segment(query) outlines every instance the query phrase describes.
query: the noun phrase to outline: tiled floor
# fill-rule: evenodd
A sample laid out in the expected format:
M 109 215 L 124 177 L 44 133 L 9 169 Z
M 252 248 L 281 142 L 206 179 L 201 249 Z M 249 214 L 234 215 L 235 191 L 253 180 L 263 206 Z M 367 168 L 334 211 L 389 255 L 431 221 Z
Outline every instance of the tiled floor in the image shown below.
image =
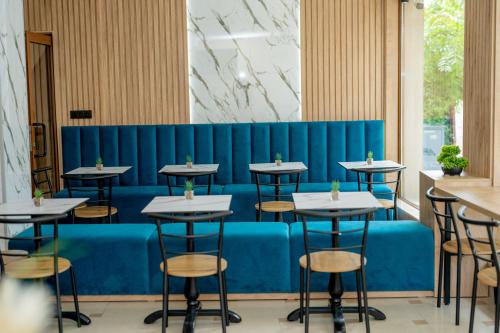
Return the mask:
M 433 332 L 444 332 L 448 333 L 463 332 L 468 332 L 470 302 L 467 298 L 463 300 L 462 315 L 462 324 L 458 327 L 454 325 L 454 304 L 437 309 L 433 298 L 420 298 L 416 299 L 371 299 L 370 305 L 377 307 L 384 311 L 388 319 L 384 321 L 371 321 L 372 332 L 396 333 Z M 66 333 L 76 332 L 83 333 L 87 332 L 100 333 L 109 332 L 132 333 L 160 332 L 160 324 L 146 325 L 142 323 L 145 315 L 160 308 L 160 303 L 148 302 L 111 303 L 103 302 L 101 303 L 81 303 L 82 311 L 90 316 L 93 321 L 91 325 L 80 329 L 71 321 L 64 321 Z M 228 332 L 241 333 L 265 333 L 284 332 L 288 333 L 303 332 L 303 326 L 297 322 L 286 322 L 286 315 L 298 305 L 296 301 L 234 301 L 230 303 L 230 308 L 240 314 L 244 318 L 241 324 L 233 324 L 228 328 Z M 481 299 L 476 314 L 476 321 L 475 332 L 493 332 L 494 306 L 489 299 Z M 333 327 L 331 318 L 327 315 L 313 315 L 311 319 L 311 333 L 332 332 Z M 221 332 L 220 319 L 213 317 L 204 317 L 197 320 L 197 332 Z M 363 324 L 356 321 L 357 315 L 347 315 L 347 332 L 365 332 Z M 170 324 L 166 332 L 182 332 L 182 318 L 175 317 L 170 319 Z M 217 307 L 217 302 L 203 302 L 204 308 Z M 185 304 L 181 302 L 173 302 L 172 307 L 181 309 Z M 56 332 L 56 322 L 54 321 L 49 332 Z M 314 301 L 312 305 L 324 305 L 326 301 Z M 71 303 L 65 303 L 64 308 L 71 309 Z M 351 299 L 346 303 L 354 303 Z

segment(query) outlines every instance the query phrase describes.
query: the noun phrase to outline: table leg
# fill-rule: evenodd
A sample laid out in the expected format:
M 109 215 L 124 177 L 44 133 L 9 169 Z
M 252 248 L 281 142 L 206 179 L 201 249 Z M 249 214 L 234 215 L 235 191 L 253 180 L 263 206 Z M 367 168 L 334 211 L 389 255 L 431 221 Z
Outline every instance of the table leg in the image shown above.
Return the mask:
M 280 201 L 280 176 L 278 175 L 274 175 L 275 193 L 275 195 L 276 201 Z M 278 212 L 276 213 L 275 214 L 275 221 L 278 222 L 283 221 L 283 214 L 279 212 Z
M 443 283 L 444 293 L 444 305 L 450 305 L 451 291 L 450 293 L 451 285 L 450 281 L 451 269 L 451 256 L 448 252 L 444 252 L 444 279 Z M 451 222 L 449 218 L 445 218 L 445 229 L 450 231 L 451 227 Z M 445 231 L 445 242 L 451 240 L 451 233 Z M 447 204 L 445 204 L 445 215 L 449 215 L 450 211 Z
M 208 176 L 208 182 L 207 195 L 210 195 L 211 193 L 211 192 L 212 176 L 214 175 L 210 174 Z

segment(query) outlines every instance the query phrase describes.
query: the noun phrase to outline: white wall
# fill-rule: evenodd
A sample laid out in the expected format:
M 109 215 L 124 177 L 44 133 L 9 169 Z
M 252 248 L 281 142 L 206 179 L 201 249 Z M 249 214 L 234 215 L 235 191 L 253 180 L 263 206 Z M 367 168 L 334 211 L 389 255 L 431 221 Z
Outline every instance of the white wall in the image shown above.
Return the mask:
M 424 10 L 417 10 L 412 0 L 409 4 L 403 6 L 402 17 L 403 22 L 402 31 L 402 59 L 401 98 L 402 132 L 401 136 L 402 142 L 402 161 L 407 168 L 403 174 L 403 183 L 402 194 L 403 198 L 413 203 L 418 203 L 419 199 L 419 172 L 423 166 L 423 119 L 424 85 Z
M 0 0 L 0 202 L 11 201 L 31 197 L 30 157 L 29 152 L 29 133 L 25 53 L 23 0 Z M 19 230 L 8 230 L 13 233 Z

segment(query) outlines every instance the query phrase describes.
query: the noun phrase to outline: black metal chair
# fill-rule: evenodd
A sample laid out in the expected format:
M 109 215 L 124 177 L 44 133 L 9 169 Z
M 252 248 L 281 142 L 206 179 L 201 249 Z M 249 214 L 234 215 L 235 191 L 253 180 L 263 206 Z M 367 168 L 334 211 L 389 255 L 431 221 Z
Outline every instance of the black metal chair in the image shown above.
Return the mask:
M 397 202 L 400 190 L 401 174 L 406 167 L 393 168 L 367 169 L 353 169 L 352 171 L 356 172 L 358 184 L 358 191 L 362 191 L 363 185 L 367 185 L 367 190 L 377 197 L 384 196 L 392 196 L 392 199 L 378 198 L 379 201 L 386 211 L 387 220 L 390 220 L 390 210 L 393 210 L 393 216 L 394 220 L 398 220 L 398 207 Z M 385 185 L 392 187 L 390 192 L 379 193 L 375 194 L 373 189 L 374 185 Z M 373 179 L 377 175 L 382 175 L 384 180 L 377 181 Z M 391 174 L 395 174 L 395 180 L 389 177 Z
M 449 274 L 443 278 L 443 273 L 445 262 L 445 256 L 457 256 L 456 283 L 456 315 L 455 324 L 459 326 L 460 316 L 461 282 L 461 270 L 462 256 L 465 254 L 472 255 L 471 249 L 467 245 L 467 238 L 461 238 L 454 212 L 452 204 L 458 202 L 458 197 L 453 197 L 439 196 L 434 194 L 434 188 L 430 187 L 426 193 L 426 197 L 430 200 L 440 234 L 440 251 L 439 264 L 437 308 L 441 307 L 441 302 L 443 283 L 443 279 L 447 279 L 447 285 L 449 282 Z M 437 203 L 444 204 L 444 211 L 440 211 Z M 446 263 L 449 268 L 449 259 L 447 259 Z M 451 239 L 453 234 L 456 239 Z
M 6 225 L 47 224 L 53 226 L 53 231 L 51 235 L 36 235 L 29 237 L 14 237 L 0 236 L 0 239 L 9 241 L 15 244 L 18 241 L 30 241 L 34 243 L 35 251 L 27 255 L 25 253 L 14 251 L 2 251 L 0 247 L 0 278 L 5 277 L 22 280 L 39 280 L 53 277 L 55 282 L 56 312 L 58 321 L 59 333 L 63 332 L 61 301 L 60 284 L 59 275 L 69 270 L 71 281 L 78 328 L 81 326 L 76 280 L 75 274 L 71 263 L 68 259 L 59 257 L 58 238 L 58 221 L 67 217 L 66 214 L 23 219 L 11 216 L 4 216 L 0 217 L 0 224 Z M 19 259 L 6 262 L 6 257 L 19 257 Z M 44 243 L 41 249 L 42 242 Z
M 43 192 L 44 196 L 53 197 L 54 192 L 53 188 L 50 173 L 54 170 L 49 166 L 45 167 L 39 168 L 32 170 L 32 178 L 34 186 L 39 189 Z
M 500 327 L 500 310 L 498 282 L 498 278 L 500 275 L 500 267 L 497 254 L 499 248 L 495 236 L 494 230 L 500 226 L 500 222 L 493 220 L 479 220 L 468 218 L 466 214 L 467 207 L 461 207 L 458 213 L 458 217 L 463 223 L 472 253 L 474 260 L 474 272 L 470 319 L 469 328 L 469 333 L 473 333 L 475 312 L 477 296 L 477 287 L 478 281 L 487 286 L 494 288 L 496 303 L 494 332 L 499 333 Z M 471 230 L 471 226 L 483 228 L 487 231 L 487 238 L 476 238 Z M 492 267 L 484 268 L 480 270 L 480 262 L 493 265 Z M 489 251 L 484 251 L 486 246 Z
M 61 176 L 68 191 L 68 195 L 71 199 L 75 194 L 80 193 L 80 196 L 92 196 L 96 197 L 86 202 L 86 205 L 76 208 L 73 213 L 73 218 L 86 219 L 97 219 L 102 220 L 107 218 L 109 223 L 112 223 L 113 215 L 118 222 L 118 209 L 112 206 L 112 195 L 113 179 L 116 175 L 101 175 L 97 176 L 93 175 L 72 175 L 66 174 Z
M 162 259 L 160 267 L 163 273 L 163 297 L 162 332 L 166 331 L 169 313 L 178 315 L 180 313 L 168 310 L 169 288 L 169 277 L 178 277 L 186 279 L 185 296 L 188 303 L 188 308 L 185 313 L 186 316 L 192 316 L 191 320 L 195 320 L 196 315 L 202 315 L 202 310 L 195 309 L 199 292 L 193 282 L 196 278 L 216 276 L 218 280 L 220 303 L 220 314 L 222 321 L 222 331 L 226 333 L 226 328 L 229 324 L 229 313 L 227 297 L 226 280 L 225 272 L 228 266 L 227 261 L 222 257 L 224 228 L 224 218 L 232 214 L 232 211 L 221 212 L 198 215 L 184 215 L 150 214 L 151 218 L 155 219 L 157 228 Z M 210 221 L 214 223 L 219 220 L 218 232 L 206 234 L 195 234 L 193 224 L 197 222 Z M 162 224 L 166 222 L 186 223 L 186 235 L 164 233 L 162 229 Z M 184 239 L 187 243 L 186 252 L 181 252 L 170 249 L 167 244 L 167 238 L 174 239 Z M 216 242 L 215 248 L 201 251 L 195 251 L 195 240 L 211 241 Z
M 338 275 L 347 272 L 356 272 L 356 280 L 359 322 L 363 321 L 362 315 L 364 311 L 366 332 L 370 333 L 365 267 L 367 261 L 365 256 L 369 222 L 372 215 L 376 210 L 375 208 L 344 211 L 339 211 L 333 212 L 305 210 L 298 210 L 294 213 L 301 216 L 303 228 L 305 253 L 299 260 L 300 268 L 300 320 L 301 324 L 305 315 L 305 332 L 309 332 L 310 279 L 311 272 L 330 273 L 330 281 L 335 281 L 334 275 Z M 339 230 L 339 221 L 343 218 L 350 218 L 354 216 L 365 216 L 363 227 L 354 228 L 349 230 Z M 330 219 L 332 222 L 332 231 L 309 229 L 307 219 L 309 217 L 315 218 Z M 321 247 L 312 245 L 310 239 L 310 234 L 316 234 L 331 237 L 331 247 Z M 360 244 L 351 246 L 340 246 L 340 237 L 348 234 L 361 234 L 361 239 Z M 361 292 L 363 295 L 363 305 L 361 299 Z M 304 272 L 305 274 L 305 289 L 304 286 Z M 305 293 L 305 307 L 304 304 L 304 291 Z

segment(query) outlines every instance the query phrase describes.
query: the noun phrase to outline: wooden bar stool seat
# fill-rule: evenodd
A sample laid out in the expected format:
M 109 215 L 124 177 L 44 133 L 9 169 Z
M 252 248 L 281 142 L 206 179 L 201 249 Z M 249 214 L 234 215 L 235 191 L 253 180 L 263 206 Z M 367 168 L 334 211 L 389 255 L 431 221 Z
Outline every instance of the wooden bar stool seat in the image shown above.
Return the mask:
M 172 276 L 188 278 L 205 277 L 216 275 L 218 271 L 217 260 L 217 256 L 198 254 L 193 255 L 184 255 L 171 258 L 167 260 L 168 274 Z M 226 259 L 221 258 L 221 271 L 225 271 L 228 266 Z M 163 261 L 160 265 L 161 272 L 164 272 L 164 264 Z
M 293 211 L 295 207 L 293 202 L 285 201 L 269 201 L 265 202 L 260 203 L 260 210 L 259 207 L 259 203 L 255 203 L 255 210 L 270 213 L 278 213 L 291 212 Z
M 74 212 L 74 216 L 78 218 L 103 218 L 107 217 L 112 216 L 118 213 L 118 209 L 115 207 L 111 207 L 111 208 L 108 215 L 108 207 L 106 206 L 86 206 L 82 207 L 79 207 L 75 208 Z
M 361 266 L 361 255 L 356 253 L 341 251 L 320 251 L 309 254 L 311 262 L 310 264 L 311 270 L 316 272 L 331 273 L 337 273 L 350 272 L 360 270 Z M 307 255 L 303 255 L 299 260 L 300 266 L 305 269 L 307 268 Z M 366 265 L 367 261 L 364 257 L 364 264 Z
M 443 250 L 449 253 L 454 254 L 458 254 L 459 250 L 458 248 L 458 244 L 456 239 L 445 242 L 443 245 Z M 491 255 L 491 249 L 489 244 L 484 244 L 478 243 L 476 246 L 476 250 L 478 254 L 485 255 Z M 469 244 L 468 240 L 465 238 L 460 239 L 461 245 L 462 255 L 472 255 L 472 251 Z M 496 245 L 499 250 L 496 252 L 500 252 L 500 242 L 497 241 Z M 486 242 L 489 241 L 485 238 L 478 239 Z
M 32 257 L 13 261 L 5 265 L 5 272 L 7 276 L 16 279 L 38 279 L 47 278 L 55 275 L 54 272 L 54 258 L 50 256 L 42 256 L 40 257 Z M 71 262 L 67 259 L 58 256 L 58 273 L 60 274 L 70 269 L 71 267 Z
M 497 284 L 497 279 L 496 268 L 494 267 L 489 267 L 478 272 L 477 277 L 477 278 L 481 283 L 491 287 L 496 288 L 498 283 Z

